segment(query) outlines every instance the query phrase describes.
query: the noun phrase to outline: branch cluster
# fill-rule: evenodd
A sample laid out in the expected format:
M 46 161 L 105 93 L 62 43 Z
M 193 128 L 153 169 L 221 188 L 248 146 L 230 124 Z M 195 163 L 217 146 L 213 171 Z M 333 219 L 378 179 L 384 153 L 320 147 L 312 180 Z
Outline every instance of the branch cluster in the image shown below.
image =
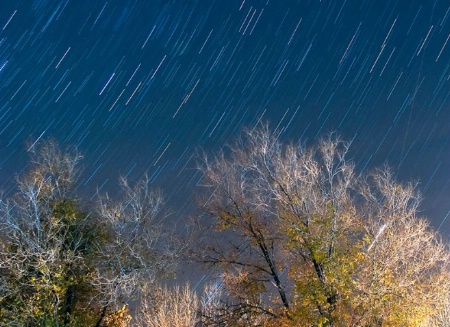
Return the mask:
M 350 145 L 333 134 L 319 141 L 317 146 L 307 147 L 301 144 L 283 145 L 266 125 L 259 129 L 247 131 L 234 145 L 211 159 L 206 157 L 201 168 L 204 174 L 203 183 L 206 193 L 202 206 L 206 226 L 201 260 L 215 267 L 226 294 L 222 296 L 222 304 L 233 312 L 228 319 L 246 319 L 250 316 L 264 316 L 272 321 L 286 321 L 294 325 L 354 326 L 358 325 L 409 326 L 418 325 L 440 308 L 450 289 L 448 248 L 418 213 L 420 198 L 414 184 L 402 185 L 395 181 L 389 168 L 380 169 L 366 176 L 358 175 L 353 162 L 347 158 Z

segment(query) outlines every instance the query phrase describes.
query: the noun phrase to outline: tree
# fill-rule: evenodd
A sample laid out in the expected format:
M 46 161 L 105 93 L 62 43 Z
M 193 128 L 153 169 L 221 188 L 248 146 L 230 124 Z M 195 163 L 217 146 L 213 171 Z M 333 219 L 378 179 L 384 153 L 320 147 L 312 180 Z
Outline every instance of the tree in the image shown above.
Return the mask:
M 266 125 L 259 129 L 249 130 L 232 146 L 212 159 L 205 158 L 202 168 L 204 175 L 203 182 L 206 192 L 201 208 L 210 221 L 201 246 L 204 250 L 200 260 L 216 267 L 227 291 L 223 301 L 228 309 L 227 318 L 238 323 L 250 317 L 266 317 L 275 324 L 335 326 L 397 326 L 401 325 L 418 326 L 426 320 L 427 316 L 439 309 L 450 288 L 448 272 L 449 252 L 437 233 L 430 228 L 426 220 L 418 217 L 419 197 L 413 184 L 403 185 L 396 182 L 388 168 L 379 169 L 369 176 L 360 176 L 355 173 L 355 165 L 347 158 L 349 145 L 332 134 L 314 147 L 299 145 L 283 145 Z
M 447 298 L 443 305 L 443 307 L 438 311 L 429 317 L 429 320 L 422 326 L 437 327 L 445 327 L 450 325 L 450 299 L 448 298 Z
M 17 179 L 18 193 L 10 199 L 2 199 L 0 203 L 1 229 L 0 267 L 1 271 L 0 310 L 0 321 L 13 325 L 57 325 L 69 322 L 70 317 L 77 306 L 76 299 L 84 294 L 87 286 L 85 276 L 88 272 L 86 257 L 93 248 L 96 228 L 91 229 L 89 216 L 77 208 L 76 201 L 68 197 L 75 183 L 78 171 L 78 164 L 82 156 L 75 151 L 62 152 L 54 141 L 50 141 L 38 149 L 33 148 L 32 159 L 28 173 Z
M 121 185 L 123 196 L 121 200 L 112 200 L 107 196 L 99 199 L 98 214 L 101 219 L 107 223 L 111 238 L 99 251 L 99 258 L 94 271 L 95 278 L 93 282 L 102 294 L 103 316 L 110 307 L 117 309 L 117 305 L 126 300 L 144 297 L 148 298 L 149 294 L 154 294 L 159 288 L 159 283 L 166 279 L 174 276 L 176 265 L 179 260 L 181 248 L 176 246 L 176 242 L 169 232 L 165 230 L 164 223 L 168 216 L 164 211 L 163 197 L 161 192 L 149 189 L 149 178 L 145 176 L 132 187 L 125 179 L 121 179 Z
M 358 284 L 358 290 L 365 296 L 360 299 L 360 306 L 365 307 L 370 306 L 372 315 L 371 320 L 382 321 L 384 325 L 389 325 L 393 326 L 401 324 L 413 326 L 418 326 L 436 312 L 441 310 L 447 299 L 449 290 L 449 253 L 448 248 L 441 240 L 439 235 L 430 228 L 427 221 L 417 216 L 420 198 L 416 192 L 414 183 L 403 186 L 395 182 L 389 170 L 381 170 L 372 177 L 372 188 L 366 181 L 361 192 L 366 201 L 365 211 L 367 224 L 365 226 L 364 252 L 365 258 L 364 263 L 360 265 L 360 271 L 358 275 L 363 276 Z
M 212 231 L 207 231 L 205 244 L 200 245 L 206 251 L 201 259 L 205 262 L 215 265 L 219 265 L 223 272 L 221 278 L 229 296 L 228 312 L 224 311 L 235 324 L 245 324 L 253 315 L 276 315 L 271 307 L 265 305 L 261 295 L 267 292 L 273 303 L 278 305 L 277 311 L 289 309 L 289 302 L 286 291 L 286 285 L 283 281 L 285 267 L 280 259 L 283 255 L 279 242 L 282 237 L 278 230 L 273 228 L 276 214 L 273 210 L 273 201 L 266 176 L 259 169 L 267 169 L 266 164 L 271 165 L 271 162 L 263 162 L 266 158 L 253 151 L 277 151 L 279 144 L 272 138 L 263 139 L 249 139 L 250 142 L 265 142 L 253 147 L 239 142 L 231 151 L 230 160 L 222 153 L 211 162 L 205 159 L 203 186 L 211 190 L 202 202 L 206 214 L 215 219 Z
M 153 295 L 151 298 L 145 297 L 141 302 L 136 314 L 136 326 L 141 327 L 191 327 L 196 326 L 198 319 L 198 314 L 199 306 L 197 294 L 191 290 L 187 283 L 183 288 L 176 286 L 172 288 L 162 287 L 152 291 Z
M 101 197 L 96 210 L 74 196 L 73 190 L 77 180 L 81 155 L 74 149 L 61 150 L 55 141 L 51 140 L 38 147 L 31 148 L 32 156 L 28 172 L 17 179 L 17 192 L 13 197 L 1 199 L 0 205 L 0 324 L 14 326 L 125 326 L 129 320 L 128 303 L 139 298 L 144 289 L 173 274 L 178 252 L 162 226 L 166 218 L 161 193 L 149 189 L 148 178 L 144 177 L 131 187 L 123 178 L 121 183 L 124 196 L 122 200 L 111 201 L 107 196 Z

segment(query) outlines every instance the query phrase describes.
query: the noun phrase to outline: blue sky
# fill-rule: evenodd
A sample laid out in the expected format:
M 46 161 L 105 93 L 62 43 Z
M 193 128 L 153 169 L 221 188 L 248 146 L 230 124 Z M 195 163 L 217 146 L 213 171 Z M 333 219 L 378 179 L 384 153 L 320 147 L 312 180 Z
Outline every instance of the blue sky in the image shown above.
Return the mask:
M 114 192 L 120 174 L 135 179 L 147 171 L 155 187 L 163 188 L 170 204 L 183 216 L 192 200 L 192 194 L 199 178 L 195 161 L 195 150 L 215 151 L 233 139 L 243 127 L 256 125 L 258 121 L 269 121 L 285 140 L 301 139 L 310 145 L 321 136 L 332 131 L 353 142 L 352 155 L 360 170 L 369 170 L 386 162 L 392 166 L 401 181 L 417 180 L 424 196 L 423 211 L 445 235 L 450 231 L 449 165 L 450 161 L 450 43 L 450 7 L 447 1 L 364 1 L 358 0 L 336 1 L 240 0 L 132 1 L 46 0 L 40 1 L 3 1 L 0 5 L 0 179 L 6 192 L 10 192 L 14 176 L 22 170 L 27 157 L 27 145 L 52 136 L 62 143 L 76 146 L 85 154 L 85 165 L 79 190 L 93 196 L 97 190 Z

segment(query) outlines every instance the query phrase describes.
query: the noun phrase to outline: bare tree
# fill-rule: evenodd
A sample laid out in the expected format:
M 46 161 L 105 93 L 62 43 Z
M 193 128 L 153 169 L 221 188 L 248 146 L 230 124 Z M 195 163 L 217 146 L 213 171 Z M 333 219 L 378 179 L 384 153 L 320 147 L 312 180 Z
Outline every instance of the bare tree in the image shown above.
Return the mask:
M 121 179 L 121 185 L 123 196 L 121 200 L 112 200 L 107 196 L 99 199 L 98 215 L 106 224 L 109 235 L 109 241 L 101 248 L 95 270 L 93 282 L 102 296 L 104 315 L 110 307 L 120 305 L 121 302 L 131 299 L 138 299 L 158 283 L 174 275 L 176 265 L 179 259 L 180 249 L 170 240 L 174 237 L 167 230 L 166 220 L 168 216 L 164 209 L 163 197 L 160 191 L 152 191 L 149 187 L 149 178 L 145 176 L 132 186 L 125 179 Z
M 235 286 L 229 287 L 231 284 L 229 280 L 223 280 L 227 278 L 234 278 L 233 275 L 224 274 L 221 278 L 211 281 L 205 285 L 199 308 L 199 326 L 269 326 L 275 316 L 271 311 L 263 315 L 260 307 L 264 307 L 264 304 L 259 301 L 257 303 L 259 307 L 255 306 L 255 303 L 248 302 L 245 306 L 235 300 L 243 297 L 235 297 L 238 287 Z
M 136 313 L 136 320 L 135 325 L 138 327 L 191 327 L 195 326 L 198 320 L 199 301 L 196 293 L 192 290 L 187 283 L 183 288 L 176 286 L 172 288 L 162 287 L 150 290 L 154 294 L 150 297 L 144 297 Z
M 226 313 L 227 308 L 222 301 L 224 297 L 224 286 L 223 282 L 219 279 L 210 281 L 204 287 L 199 308 L 200 318 L 203 326 L 224 326 L 227 321 L 222 319 L 228 316 L 227 311 Z
M 421 326 L 426 327 L 446 327 L 450 325 L 450 301 L 448 297 L 443 304 L 443 305 L 440 310 L 439 310 L 435 313 L 429 317 L 429 319 Z

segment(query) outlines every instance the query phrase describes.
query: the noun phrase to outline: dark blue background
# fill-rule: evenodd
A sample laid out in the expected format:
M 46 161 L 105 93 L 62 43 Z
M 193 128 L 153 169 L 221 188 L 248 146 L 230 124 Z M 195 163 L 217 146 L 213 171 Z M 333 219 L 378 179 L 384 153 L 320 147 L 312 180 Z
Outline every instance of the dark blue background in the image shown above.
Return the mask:
M 301 138 L 310 144 L 322 135 L 335 130 L 347 140 L 353 140 L 352 154 L 360 170 L 368 170 L 387 162 L 393 167 L 401 181 L 418 180 L 425 199 L 421 209 L 445 235 L 450 231 L 449 173 L 450 153 L 450 46 L 447 42 L 450 34 L 450 9 L 448 1 L 391 1 L 331 0 L 292 1 L 282 0 L 260 1 L 203 0 L 155 1 L 145 0 L 135 1 L 50 0 L 46 1 L 1 1 L 0 7 L 0 180 L 6 193 L 10 192 L 14 176 L 24 168 L 28 146 L 41 138 L 55 137 L 60 143 L 76 145 L 85 155 L 85 167 L 79 190 L 94 197 L 96 190 L 114 192 L 119 174 L 134 179 L 146 172 L 151 176 L 152 184 L 163 189 L 180 222 L 192 200 L 192 191 L 199 179 L 194 156 L 196 149 L 217 150 L 230 140 L 245 126 L 254 126 L 259 120 L 268 121 L 286 140 Z

